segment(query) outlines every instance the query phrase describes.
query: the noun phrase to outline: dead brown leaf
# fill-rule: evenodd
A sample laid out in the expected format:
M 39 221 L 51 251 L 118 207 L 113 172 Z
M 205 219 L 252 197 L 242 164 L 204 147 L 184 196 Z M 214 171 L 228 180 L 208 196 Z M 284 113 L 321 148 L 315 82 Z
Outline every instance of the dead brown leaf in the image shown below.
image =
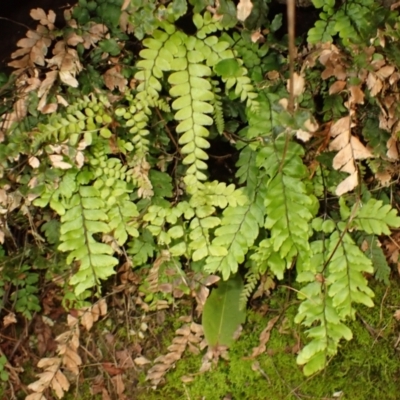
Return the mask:
M 114 363 L 108 362 L 103 362 L 101 364 L 104 370 L 111 376 L 115 376 L 121 374 L 122 374 L 125 372 L 124 368 L 117 367 Z
M 10 312 L 3 318 L 3 326 L 6 327 L 15 323 L 17 323 L 17 321 L 16 317 L 14 313 Z
M 329 94 L 332 95 L 338 93 L 340 93 L 346 86 L 346 82 L 344 81 L 336 81 L 330 86 L 329 90 Z
M 112 382 L 117 395 L 119 396 L 118 398 L 124 400 L 122 399 L 126 399 L 126 396 L 124 395 L 125 387 L 122 377 L 122 375 L 115 375 L 117 376 L 113 376 L 111 379 Z
M 350 96 L 351 94 L 350 101 L 354 104 L 364 104 L 364 93 L 359 84 L 358 86 L 351 86 L 349 90 L 350 90 Z
M 363 145 L 357 137 L 351 135 L 351 128 L 353 125 L 349 115 L 338 120 L 331 126 L 330 135 L 334 140 L 330 143 L 329 148 L 330 150 L 337 151 L 337 153 L 333 160 L 333 168 L 340 171 L 349 173 L 351 175 L 338 185 L 336 191 L 336 195 L 341 195 L 354 189 L 358 183 L 358 173 L 355 162 L 357 160 L 373 157 L 373 155 L 370 150 Z
M 253 7 L 251 0 L 240 0 L 238 5 L 237 6 L 237 18 L 238 20 L 243 22 L 244 21 L 249 17 L 252 11 Z
M 280 316 L 278 315 L 270 320 L 267 325 L 267 326 L 261 333 L 259 337 L 260 344 L 257 347 L 253 348 L 251 356 L 248 358 L 254 358 L 265 352 L 266 348 L 266 345 L 270 339 L 271 331 L 278 320 L 279 320 Z
M 296 97 L 300 96 L 303 92 L 305 87 L 305 82 L 304 77 L 296 73 L 294 73 L 293 76 L 293 91 L 292 95 L 295 97 Z M 287 91 L 290 92 L 290 85 L 291 87 L 290 79 L 288 79 L 287 86 Z
M 105 84 L 109 90 L 113 90 L 116 88 L 118 88 L 120 92 L 124 92 L 127 87 L 128 81 L 121 73 L 121 67 L 119 66 L 114 66 L 105 72 L 103 75 L 104 80 Z

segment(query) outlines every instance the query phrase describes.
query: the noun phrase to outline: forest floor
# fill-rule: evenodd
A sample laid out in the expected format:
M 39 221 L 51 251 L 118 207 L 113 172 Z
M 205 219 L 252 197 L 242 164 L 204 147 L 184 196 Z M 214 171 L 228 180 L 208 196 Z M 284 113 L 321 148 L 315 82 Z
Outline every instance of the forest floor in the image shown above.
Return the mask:
M 351 341 L 342 343 L 341 351 L 327 367 L 325 371 L 310 378 L 305 378 L 295 359 L 304 338 L 291 318 L 296 313 L 298 302 L 294 292 L 285 285 L 275 287 L 273 296 L 254 300 L 251 305 L 246 324 L 239 338 L 229 350 L 226 359 L 222 358 L 205 372 L 201 372 L 205 364 L 206 353 L 199 354 L 194 346 L 187 346 L 180 356 L 168 365 L 156 388 L 154 376 L 148 373 L 156 358 L 172 352 L 167 349 L 173 343 L 178 343 L 190 321 L 197 322 L 192 300 L 182 300 L 167 308 L 150 312 L 142 302 L 134 283 L 118 286 L 105 297 L 109 310 L 89 331 L 81 328 L 79 354 L 82 360 L 82 368 L 64 399 L 140 399 L 246 400 L 269 399 L 273 400 L 288 399 L 397 399 L 400 386 L 400 326 L 398 321 L 400 312 L 400 280 L 396 277 L 389 286 L 373 284 L 376 296 L 374 309 L 359 308 L 355 319 L 350 326 L 355 335 Z M 66 312 L 61 305 L 61 298 L 56 287 L 48 287 L 42 297 L 43 313 L 36 314 L 30 322 L 20 317 L 13 323 L 11 313 L 3 319 L 3 325 L 0 331 L 0 347 L 10 363 L 6 367 L 10 379 L 0 390 L 0 399 L 23 399 L 29 392 L 27 385 L 35 381 L 38 373 L 37 363 L 45 357 L 54 357 L 57 346 L 56 336 L 68 329 Z M 266 350 L 256 357 L 254 350 L 264 345 Z M 47 399 L 57 398 L 48 392 Z

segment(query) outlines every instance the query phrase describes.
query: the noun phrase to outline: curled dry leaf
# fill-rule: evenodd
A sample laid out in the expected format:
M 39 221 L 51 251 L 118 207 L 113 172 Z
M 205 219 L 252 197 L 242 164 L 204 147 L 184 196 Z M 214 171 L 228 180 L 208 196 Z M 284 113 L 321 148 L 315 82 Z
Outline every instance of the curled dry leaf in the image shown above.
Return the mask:
M 120 375 L 113 376 L 111 379 L 112 382 L 117 395 L 120 400 L 126 399 L 126 396 L 123 394 L 125 390 L 125 386 L 122 377 L 122 375 L 118 374 Z
M 17 323 L 17 320 L 15 314 L 11 312 L 12 313 L 7 314 L 3 319 L 3 326 L 6 327 L 15 323 Z
M 101 364 L 104 370 L 111 376 L 113 376 L 121 374 L 125 372 L 124 368 L 117 367 L 114 363 L 108 362 L 104 362 Z
M 371 71 L 368 75 L 366 83 L 367 83 L 367 86 L 370 91 L 371 96 L 375 96 L 379 93 L 380 93 L 383 87 L 383 84 L 381 80 L 372 72 Z
M 252 11 L 253 7 L 251 0 L 240 0 L 238 5 L 237 6 L 237 18 L 238 20 L 243 22 L 244 21 L 249 17 Z
M 29 395 L 24 399 L 27 400 L 47 400 L 45 396 L 41 393 L 33 393 Z
M 261 30 L 258 30 L 254 32 L 253 33 L 251 36 L 251 41 L 254 43 L 263 43 L 265 41 L 265 37 L 264 36 L 260 31 Z
M 392 160 L 398 160 L 399 156 L 397 146 L 397 142 L 396 138 L 392 137 L 390 137 L 386 145 L 388 150 L 386 154 Z
M 46 104 L 40 111 L 44 114 L 50 114 L 56 111 L 58 107 L 58 104 L 56 103 L 49 103 L 51 104 Z
M 394 66 L 390 65 L 385 65 L 387 66 L 384 66 L 377 71 L 376 70 L 376 75 L 382 80 L 384 80 L 393 74 L 395 69 Z
M 308 132 L 301 129 L 300 129 L 296 131 L 296 137 L 300 140 L 304 142 L 305 142 L 309 141 L 312 136 L 312 134 Z
M 124 0 L 122 6 L 121 5 L 121 10 L 123 11 L 127 9 L 131 2 L 131 0 Z

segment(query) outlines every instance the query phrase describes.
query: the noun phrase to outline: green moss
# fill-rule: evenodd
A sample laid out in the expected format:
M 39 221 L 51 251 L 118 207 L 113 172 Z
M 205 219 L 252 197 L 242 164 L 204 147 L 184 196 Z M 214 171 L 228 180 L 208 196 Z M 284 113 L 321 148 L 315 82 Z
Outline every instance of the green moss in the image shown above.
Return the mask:
M 291 352 L 296 349 L 298 328 L 292 321 L 297 305 L 293 304 L 286 311 L 287 320 L 278 322 L 272 331 L 271 337 L 267 345 L 267 351 L 255 360 L 245 358 L 251 354 L 252 348 L 258 345 L 260 332 L 264 329 L 269 319 L 275 316 L 272 312 L 263 317 L 253 312 L 249 313 L 248 321 L 240 338 L 229 351 L 230 361 L 220 360 L 217 366 L 208 373 L 198 374 L 201 363 L 201 357 L 187 354 L 176 364 L 176 368 L 169 372 L 164 386 L 155 391 L 146 390 L 139 395 L 138 400 L 174 399 L 219 400 L 230 394 L 233 400 L 295 399 L 307 397 L 315 399 L 331 398 L 335 393 L 342 392 L 342 399 L 362 399 L 381 400 L 383 393 L 385 399 L 398 399 L 400 383 L 400 357 L 394 348 L 399 332 L 399 327 L 393 316 L 396 305 L 400 304 L 400 294 L 399 285 L 392 286 L 385 295 L 386 287 L 374 284 L 376 308 L 372 309 L 360 308 L 356 320 L 348 324 L 353 332 L 353 340 L 343 343 L 338 355 L 331 361 L 324 372 L 310 378 L 305 378 L 300 368 L 296 363 L 296 355 Z M 184 384 L 180 377 L 194 373 L 194 381 Z M 303 346 L 306 338 L 301 334 L 301 341 Z

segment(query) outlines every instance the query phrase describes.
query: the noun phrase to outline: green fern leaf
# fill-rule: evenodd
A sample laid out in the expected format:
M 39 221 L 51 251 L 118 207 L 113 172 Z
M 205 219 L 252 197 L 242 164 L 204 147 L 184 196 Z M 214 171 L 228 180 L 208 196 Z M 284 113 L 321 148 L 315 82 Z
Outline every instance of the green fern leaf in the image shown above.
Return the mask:
M 355 316 L 354 303 L 361 303 L 371 308 L 373 295 L 364 274 L 373 272 L 371 261 L 364 255 L 348 234 L 342 234 L 335 230 L 328 239 L 311 242 L 310 252 L 300 255 L 298 263 L 298 282 L 310 282 L 299 291 L 299 298 L 303 300 L 299 308 L 295 321 L 309 327 L 306 334 L 311 340 L 300 352 L 297 361 L 300 365 L 305 365 L 304 374 L 310 375 L 324 368 L 329 358 L 336 354 L 339 343 L 342 338 L 348 340 L 352 338 L 351 330 L 342 322 L 347 318 Z
M 108 217 L 104 210 L 106 208 L 104 203 L 101 199 L 98 190 L 92 186 L 81 186 L 78 192 L 73 195 L 70 200 L 64 199 L 63 204 L 67 212 L 61 217 L 60 236 L 60 244 L 58 248 L 60 251 L 69 252 L 66 263 L 70 264 L 74 261 L 79 262 L 79 270 L 70 278 L 70 284 L 75 286 L 75 294 L 78 295 L 82 293 L 86 290 L 100 284 L 100 279 L 106 279 L 115 273 L 114 267 L 118 262 L 116 258 L 112 257 L 113 249 L 107 245 L 96 241 L 93 236 L 99 233 L 108 233 L 110 229 L 107 223 Z
M 383 205 L 382 201 L 374 199 L 371 199 L 361 207 L 358 206 L 356 215 L 352 221 L 352 224 L 356 229 L 364 231 L 368 234 L 380 235 L 384 234 L 388 235 L 392 234 L 389 228 L 396 228 L 400 227 L 400 217 L 397 216 L 397 211 L 389 205 Z
M 371 260 L 374 270 L 374 276 L 378 281 L 382 282 L 386 285 L 389 285 L 389 279 L 391 271 L 390 267 L 387 262 L 385 255 L 381 247 L 377 237 L 374 235 L 367 235 L 361 232 L 356 235 L 356 241 L 358 246 L 363 250 L 365 255 Z
M 210 273 L 220 272 L 225 280 L 232 274 L 237 272 L 239 264 L 243 263 L 246 255 L 250 247 L 254 244 L 259 232 L 259 227 L 263 225 L 264 211 L 263 203 L 265 194 L 265 181 L 261 180 L 256 196 L 253 202 L 248 204 L 228 207 L 224 210 L 221 225 L 215 232 L 215 237 L 211 244 L 218 249 L 225 249 L 224 254 L 211 254 L 206 261 L 205 270 Z

